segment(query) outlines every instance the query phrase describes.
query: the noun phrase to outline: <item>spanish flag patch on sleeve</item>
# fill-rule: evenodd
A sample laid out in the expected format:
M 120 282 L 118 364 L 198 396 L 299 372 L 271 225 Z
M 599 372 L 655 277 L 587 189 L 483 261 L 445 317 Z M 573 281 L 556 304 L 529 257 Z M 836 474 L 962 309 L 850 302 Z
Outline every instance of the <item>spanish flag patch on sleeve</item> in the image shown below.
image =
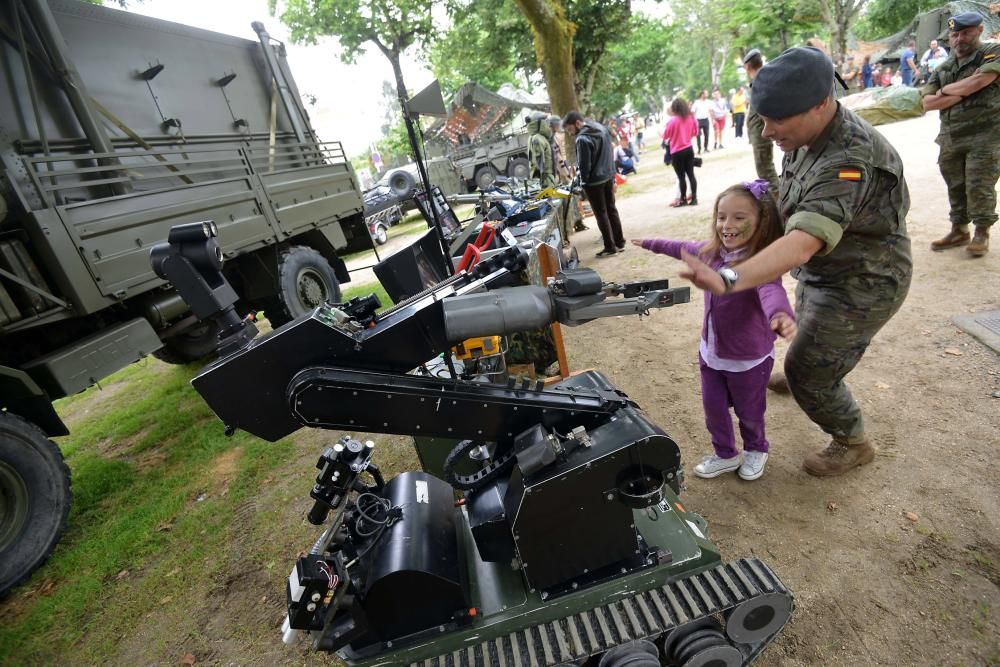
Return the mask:
M 858 169 L 841 169 L 838 173 L 838 179 L 856 181 L 860 181 L 862 177 L 862 172 Z

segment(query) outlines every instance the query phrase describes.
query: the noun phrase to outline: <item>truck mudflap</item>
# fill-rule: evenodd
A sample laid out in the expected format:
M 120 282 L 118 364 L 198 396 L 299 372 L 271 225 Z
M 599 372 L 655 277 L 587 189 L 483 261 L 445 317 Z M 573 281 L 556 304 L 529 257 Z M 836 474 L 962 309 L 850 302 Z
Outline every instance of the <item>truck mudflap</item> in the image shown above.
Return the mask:
M 410 663 L 410 667 L 528 667 L 573 664 L 588 657 L 636 640 L 651 639 L 666 650 L 668 662 L 675 665 L 702 664 L 706 660 L 726 667 L 751 664 L 784 627 L 794 608 L 793 596 L 769 567 L 758 559 L 741 559 L 674 580 L 658 588 L 546 623 L 525 628 L 444 654 Z

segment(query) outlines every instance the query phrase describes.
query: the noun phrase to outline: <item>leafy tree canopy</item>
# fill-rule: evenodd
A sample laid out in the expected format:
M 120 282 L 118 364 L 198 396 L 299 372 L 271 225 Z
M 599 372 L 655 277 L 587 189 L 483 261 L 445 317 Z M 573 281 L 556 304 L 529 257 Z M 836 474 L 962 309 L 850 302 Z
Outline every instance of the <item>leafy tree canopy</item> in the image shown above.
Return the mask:
M 873 40 L 882 38 L 896 33 L 903 29 L 918 13 L 936 8 L 942 4 L 940 0 L 871 0 L 864 15 L 859 21 L 856 27 L 857 36 L 864 40 Z
M 280 20 L 290 28 L 292 41 L 312 44 L 317 42 L 321 36 L 335 35 L 343 48 L 341 59 L 347 63 L 355 63 L 358 56 L 366 52 L 366 43 L 370 42 L 388 56 L 393 53 L 397 57 L 414 43 L 426 48 L 436 34 L 431 12 L 433 0 L 281 0 L 269 0 L 269 8 L 272 14 L 280 13 Z
M 503 0 L 470 0 L 452 3 L 450 11 L 452 21 L 450 29 L 431 47 L 429 60 L 432 70 L 439 81 L 447 98 L 468 81 L 474 81 L 493 91 L 508 82 L 529 89 L 539 70 L 532 44 L 529 25 L 511 1 Z

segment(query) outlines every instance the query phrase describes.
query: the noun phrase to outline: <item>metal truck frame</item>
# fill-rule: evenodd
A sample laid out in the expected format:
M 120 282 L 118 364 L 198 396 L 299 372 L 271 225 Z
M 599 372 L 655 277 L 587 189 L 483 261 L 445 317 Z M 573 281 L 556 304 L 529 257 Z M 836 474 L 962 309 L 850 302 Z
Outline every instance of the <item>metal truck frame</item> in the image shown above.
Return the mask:
M 70 0 L 13 0 L 0 6 L 0 411 L 0 596 L 29 575 L 51 553 L 62 532 L 71 501 L 69 473 L 51 437 L 68 434 L 51 401 L 81 391 L 149 353 L 171 363 L 187 363 L 212 354 L 218 343 L 218 325 L 195 317 L 173 287 L 150 270 L 149 253 L 176 224 L 215 220 L 227 277 L 241 299 L 241 311 L 262 310 L 276 328 L 327 300 L 340 300 L 340 284 L 351 279 L 340 254 L 372 247 L 356 177 L 340 143 L 318 141 L 285 60 L 284 48 L 255 22 L 259 42 L 241 39 Z

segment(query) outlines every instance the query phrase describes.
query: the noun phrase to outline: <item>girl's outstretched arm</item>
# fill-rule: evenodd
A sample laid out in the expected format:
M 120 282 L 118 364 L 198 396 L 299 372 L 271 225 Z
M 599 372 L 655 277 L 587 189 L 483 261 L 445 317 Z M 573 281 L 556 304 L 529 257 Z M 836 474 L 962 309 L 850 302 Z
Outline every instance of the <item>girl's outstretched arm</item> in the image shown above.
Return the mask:
M 697 254 L 705 242 L 682 241 L 663 239 L 639 239 L 631 241 L 634 245 L 638 245 L 646 249 L 659 254 L 665 254 L 680 260 L 682 251 L 692 254 Z

